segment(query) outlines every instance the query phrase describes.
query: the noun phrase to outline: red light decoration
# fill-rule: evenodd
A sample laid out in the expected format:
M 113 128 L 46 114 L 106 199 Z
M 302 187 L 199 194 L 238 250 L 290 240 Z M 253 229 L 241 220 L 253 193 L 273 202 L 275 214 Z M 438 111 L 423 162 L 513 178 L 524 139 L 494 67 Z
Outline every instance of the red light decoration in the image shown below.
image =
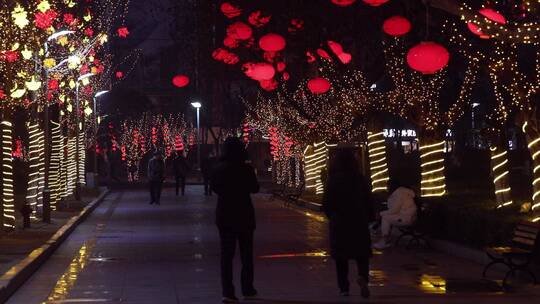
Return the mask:
M 178 152 L 183 151 L 185 149 L 184 144 L 183 138 L 179 135 L 176 135 L 175 138 L 175 150 Z
M 257 27 L 262 27 L 271 21 L 271 16 L 264 16 L 262 12 L 260 11 L 256 11 L 252 13 L 251 13 L 248 19 L 249 22 L 252 26 Z
M 449 53 L 445 47 L 441 45 L 434 42 L 422 42 L 410 49 L 407 55 L 407 60 L 408 64 L 412 69 L 420 72 L 424 74 L 433 74 L 437 72 L 446 67 L 449 61 L 450 57 Z
M 279 72 L 283 72 L 286 68 L 286 64 L 283 62 L 278 62 L 277 65 L 277 71 Z
M 127 38 L 127 37 L 130 33 L 127 27 L 121 27 L 117 29 L 117 33 L 119 37 L 123 38 Z
M 339 60 L 344 64 L 349 64 L 352 60 L 352 55 L 348 53 L 343 53 L 339 55 L 338 56 Z
M 243 71 L 248 77 L 258 81 L 267 80 L 268 80 L 272 79 L 275 75 L 275 71 L 274 67 L 270 64 L 266 63 L 247 63 L 242 66 Z
M 331 0 L 332 3 L 338 6 L 345 7 L 349 6 L 355 3 L 357 1 L 355 0 Z
M 224 39 L 223 44 L 227 47 L 233 49 L 239 47 L 239 41 L 229 36 L 226 36 Z
M 232 24 L 227 28 L 227 35 L 234 39 L 239 40 L 247 40 L 252 37 L 253 32 L 250 26 L 242 22 L 236 22 Z
M 242 9 L 239 7 L 232 4 L 228 2 L 224 2 L 220 7 L 221 12 L 228 18 L 230 19 L 233 18 L 240 16 L 242 13 Z
M 371 6 L 376 7 L 380 6 L 388 2 L 390 0 L 363 0 L 363 2 Z
M 58 17 L 58 13 L 55 11 L 51 9 L 48 10 L 44 12 L 37 12 L 35 15 L 34 23 L 36 27 L 40 28 L 40 29 L 44 30 L 48 28 L 53 25 L 53 21 Z
M 262 50 L 272 52 L 278 52 L 282 50 L 286 47 L 286 42 L 284 38 L 280 35 L 274 33 L 270 33 L 263 36 L 259 41 L 259 45 Z
M 116 78 L 119 79 L 123 78 L 124 77 L 124 73 L 121 71 L 117 71 L 115 74 Z
M 267 91 L 271 91 L 275 90 L 278 86 L 278 82 L 274 79 L 273 78 L 268 80 L 263 80 L 259 81 L 261 88 Z
M 224 62 L 226 64 L 233 65 L 238 63 L 239 62 L 239 58 L 237 55 L 222 48 L 217 48 L 212 54 L 212 56 L 215 60 Z
M 292 19 L 291 20 L 288 29 L 288 30 L 290 33 L 294 33 L 299 31 L 303 29 L 305 23 L 304 20 L 296 18 Z
M 347 64 L 351 62 L 352 58 L 352 55 L 348 53 L 344 52 L 342 45 L 334 41 L 328 41 L 327 43 L 329 47 L 332 51 L 339 59 L 343 64 Z M 322 57 L 330 60 L 332 59 L 328 56 L 328 58 L 325 56 L 329 54 L 327 54 L 325 51 L 321 50 L 325 53 L 319 53 Z
M 55 91 L 59 89 L 59 81 L 56 79 L 51 79 L 48 84 L 48 86 L 49 90 L 54 91 Z
M 306 53 L 307 61 L 308 63 L 312 63 L 316 61 L 316 57 L 309 51 L 307 52 Z
M 479 10 L 479 13 L 486 18 L 496 23 L 501 24 L 506 24 L 507 22 L 506 18 L 503 15 L 496 11 L 490 8 L 483 8 Z M 470 21 L 467 25 L 470 31 L 474 34 L 478 36 L 483 39 L 488 39 L 491 37 L 490 36 L 482 32 L 482 31 L 479 26 L 471 22 Z
M 312 79 L 308 81 L 307 85 L 309 90 L 314 94 L 318 95 L 327 93 L 330 89 L 331 88 L 331 84 L 327 79 L 319 77 Z
M 332 61 L 332 58 L 331 57 L 325 50 L 321 49 L 317 49 L 317 54 L 321 57 L 330 61 Z
M 176 75 L 172 80 L 173 85 L 180 88 L 186 87 L 190 82 L 190 78 L 184 75 Z
M 282 75 L 284 81 L 288 81 L 290 78 L 290 74 L 287 72 L 283 73 L 283 77 Z
M 386 34 L 397 37 L 402 36 L 410 32 L 411 28 L 412 27 L 410 22 L 407 18 L 400 16 L 392 16 L 384 21 L 383 26 L 383 30 Z

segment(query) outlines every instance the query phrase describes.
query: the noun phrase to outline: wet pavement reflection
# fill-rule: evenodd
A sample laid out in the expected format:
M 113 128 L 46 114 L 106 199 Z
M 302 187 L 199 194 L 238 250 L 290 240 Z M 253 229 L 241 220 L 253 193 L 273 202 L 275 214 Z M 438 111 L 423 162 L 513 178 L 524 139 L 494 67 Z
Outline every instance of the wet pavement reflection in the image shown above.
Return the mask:
M 218 303 L 221 297 L 219 275 L 219 242 L 214 224 L 215 197 L 210 198 L 203 196 L 202 187 L 189 187 L 186 197 L 176 197 L 169 188 L 164 193 L 161 206 L 147 205 L 147 192 L 137 191 L 116 193 L 105 201 L 69 238 L 52 257 L 8 302 L 16 304 L 50 303 L 133 303 L 137 304 Z M 256 287 L 262 296 L 251 303 L 358 303 L 361 299 L 354 285 L 349 298 L 339 298 L 336 284 L 334 262 L 329 256 L 326 219 L 321 214 L 284 206 L 278 201 L 269 201 L 265 195 L 258 195 L 255 200 L 258 223 L 255 239 Z M 504 303 L 528 303 L 540 294 L 539 288 L 528 285 L 518 286 L 510 292 L 503 290 L 499 281 L 481 280 L 482 265 L 423 249 L 390 248 L 383 251 L 375 250 L 370 272 L 370 285 L 372 292 L 371 303 L 469 303 L 472 297 L 475 302 Z M 351 280 L 357 274 L 351 267 Z

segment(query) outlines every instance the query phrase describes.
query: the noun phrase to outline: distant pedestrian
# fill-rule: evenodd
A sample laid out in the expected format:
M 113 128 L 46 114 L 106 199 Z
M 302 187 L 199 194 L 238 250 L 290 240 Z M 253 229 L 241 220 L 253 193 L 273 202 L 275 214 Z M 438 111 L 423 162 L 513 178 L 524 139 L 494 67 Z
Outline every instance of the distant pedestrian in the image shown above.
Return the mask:
M 216 223 L 219 230 L 221 247 L 221 275 L 223 302 L 228 303 L 238 302 L 233 283 L 233 262 L 237 241 L 239 245 L 242 264 L 241 280 L 242 292 L 245 297 L 256 297 L 257 292 L 253 285 L 254 275 L 253 252 L 253 237 L 256 226 L 255 214 L 250 195 L 259 191 L 259 186 L 256 176 L 252 167 L 246 164 L 247 153 L 242 142 L 236 138 L 229 138 L 225 141 L 223 154 L 211 177 L 211 188 L 218 196 L 216 212 Z
M 165 166 L 162 157 L 161 153 L 155 152 L 153 157 L 150 160 L 148 164 L 148 176 L 150 192 L 151 199 L 150 204 L 155 204 L 159 205 L 164 177 Z
M 329 226 L 331 254 L 336 264 L 338 284 L 342 296 L 349 296 L 349 282 L 348 278 L 349 260 L 355 260 L 358 268 L 358 277 L 357 281 L 361 288 L 361 297 L 368 298 L 370 294 L 368 287 L 369 273 L 369 260 L 372 254 L 371 247 L 371 239 L 368 224 L 373 219 L 373 214 L 370 199 L 370 191 L 369 186 L 359 169 L 357 162 L 351 150 L 339 150 L 330 163 L 323 201 L 323 209 L 329 220 Z
M 204 159 L 201 165 L 201 171 L 203 176 L 204 188 L 205 195 L 212 195 L 212 188 L 211 190 L 210 183 L 211 175 L 216 164 L 217 160 L 213 152 L 208 156 L 208 157 Z
M 173 167 L 176 184 L 176 196 L 178 196 L 180 191 L 182 196 L 185 196 L 185 191 L 186 179 L 190 171 L 190 167 L 185 157 L 184 156 L 182 151 L 178 151 L 173 161 Z

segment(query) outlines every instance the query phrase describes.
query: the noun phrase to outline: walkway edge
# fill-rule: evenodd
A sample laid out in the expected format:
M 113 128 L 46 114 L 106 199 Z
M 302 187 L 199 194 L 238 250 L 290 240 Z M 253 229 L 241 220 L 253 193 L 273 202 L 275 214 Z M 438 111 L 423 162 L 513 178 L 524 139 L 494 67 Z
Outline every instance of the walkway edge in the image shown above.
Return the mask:
M 9 298 L 20 287 L 40 268 L 64 241 L 77 227 L 83 221 L 93 212 L 111 191 L 107 189 L 91 202 L 77 215 L 73 217 L 65 224 L 45 243 L 31 252 L 28 256 L 10 269 L 0 277 L 0 303 L 5 303 Z

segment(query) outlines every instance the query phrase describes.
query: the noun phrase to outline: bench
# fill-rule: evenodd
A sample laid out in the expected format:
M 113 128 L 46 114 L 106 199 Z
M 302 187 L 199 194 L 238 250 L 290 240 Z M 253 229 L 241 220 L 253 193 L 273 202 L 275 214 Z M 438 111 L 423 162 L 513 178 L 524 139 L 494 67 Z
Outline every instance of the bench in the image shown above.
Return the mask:
M 414 200 L 417 207 L 417 212 L 416 219 L 413 224 L 405 226 L 396 226 L 400 233 L 398 237 L 395 242 L 395 246 L 399 245 L 402 239 L 409 238 L 409 240 L 406 246 L 406 249 L 410 249 L 411 245 L 415 244 L 420 247 L 423 243 L 427 248 L 430 248 L 430 244 L 427 238 L 425 231 L 422 226 L 424 222 L 425 205 L 422 202 L 420 198 L 416 197 Z
M 485 267 L 482 274 L 485 278 L 489 268 L 497 264 L 502 264 L 508 267 L 509 269 L 506 273 L 503 280 L 503 286 L 507 286 L 507 281 L 509 277 L 514 275 L 519 271 L 526 273 L 533 279 L 534 284 L 537 284 L 537 279 L 535 275 L 529 267 L 531 263 L 540 252 L 540 223 L 535 223 L 527 221 L 520 221 L 514 229 L 512 240 L 510 246 L 498 247 L 493 247 L 487 248 L 485 252 L 491 260 Z

